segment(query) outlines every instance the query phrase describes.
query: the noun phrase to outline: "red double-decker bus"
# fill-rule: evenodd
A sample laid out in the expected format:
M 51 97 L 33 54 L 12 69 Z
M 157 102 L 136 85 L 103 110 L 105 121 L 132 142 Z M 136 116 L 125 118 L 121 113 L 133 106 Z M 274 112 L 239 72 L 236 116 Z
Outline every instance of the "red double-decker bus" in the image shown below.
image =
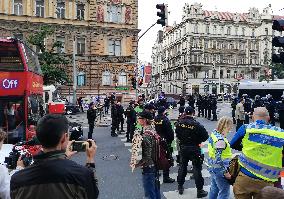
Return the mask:
M 16 143 L 20 141 L 27 141 L 31 139 L 35 136 L 35 127 L 37 122 L 44 113 L 43 106 L 43 78 L 42 73 L 36 53 L 21 41 L 14 39 L 0 39 L 0 128 L 1 128 L 8 132 L 8 143 Z

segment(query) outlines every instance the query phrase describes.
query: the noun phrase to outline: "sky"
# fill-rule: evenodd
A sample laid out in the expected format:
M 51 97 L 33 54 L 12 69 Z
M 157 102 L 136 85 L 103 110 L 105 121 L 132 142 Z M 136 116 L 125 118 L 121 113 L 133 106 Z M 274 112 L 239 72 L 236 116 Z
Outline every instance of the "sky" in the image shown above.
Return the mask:
M 138 0 L 139 17 L 138 18 L 138 28 L 141 30 L 139 36 L 150 27 L 158 18 L 156 15 L 157 11 L 156 4 L 161 3 L 168 4 L 169 18 L 169 25 L 171 26 L 176 20 L 176 23 L 180 23 L 182 19 L 182 9 L 185 3 L 194 4 L 195 2 L 203 4 L 203 10 L 207 10 L 216 11 L 214 10 L 232 12 L 247 13 L 250 7 L 254 7 L 258 8 L 260 12 L 266 7 L 270 4 L 275 15 L 284 15 L 284 5 L 283 0 Z M 151 55 L 152 47 L 156 40 L 157 36 L 157 32 L 162 29 L 162 25 L 156 25 L 147 33 L 140 39 L 139 44 L 139 60 L 149 62 L 151 62 Z

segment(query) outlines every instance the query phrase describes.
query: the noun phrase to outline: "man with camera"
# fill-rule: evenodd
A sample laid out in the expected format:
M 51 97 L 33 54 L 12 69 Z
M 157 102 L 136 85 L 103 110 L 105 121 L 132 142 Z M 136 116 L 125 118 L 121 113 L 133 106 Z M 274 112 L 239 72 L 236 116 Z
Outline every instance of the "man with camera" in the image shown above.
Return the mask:
M 10 199 L 10 176 L 7 168 L 3 165 L 2 166 L 2 162 L 0 162 L 0 198 L 3 199 Z M 4 141 L 6 137 L 6 133 L 0 128 L 0 153 Z M 19 159 L 17 162 L 17 168 L 13 173 L 18 170 L 22 169 L 24 167 L 23 162 L 23 161 Z
M 80 165 L 68 159 L 77 152 L 70 150 L 73 142 L 69 142 L 68 128 L 69 129 L 68 121 L 65 116 L 48 114 L 39 120 L 36 131 L 36 135 L 42 146 L 42 150 L 38 155 L 34 156 L 34 163 L 26 168 L 14 174 L 11 179 L 11 199 L 39 199 L 37 198 L 45 199 L 55 198 L 66 199 L 72 198 L 89 199 L 98 198 L 99 192 L 95 175 L 95 164 L 94 159 L 97 147 L 94 141 L 90 140 L 89 141 L 86 147 L 86 167 Z

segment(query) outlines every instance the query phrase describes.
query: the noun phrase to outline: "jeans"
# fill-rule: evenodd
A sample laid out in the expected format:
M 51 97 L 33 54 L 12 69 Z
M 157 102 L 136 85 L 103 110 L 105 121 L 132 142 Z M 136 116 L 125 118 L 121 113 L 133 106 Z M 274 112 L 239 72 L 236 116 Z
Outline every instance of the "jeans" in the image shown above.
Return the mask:
M 160 190 L 160 186 L 158 178 L 158 174 L 157 170 L 153 167 L 149 168 L 150 167 L 145 167 L 144 169 L 143 167 L 142 178 L 145 195 L 146 198 L 151 199 L 161 199 Z
M 212 171 L 210 171 L 211 177 L 211 184 L 210 188 L 209 199 L 229 199 L 230 197 L 230 185 L 226 179 L 225 180 L 224 173 L 219 169 L 215 169 Z

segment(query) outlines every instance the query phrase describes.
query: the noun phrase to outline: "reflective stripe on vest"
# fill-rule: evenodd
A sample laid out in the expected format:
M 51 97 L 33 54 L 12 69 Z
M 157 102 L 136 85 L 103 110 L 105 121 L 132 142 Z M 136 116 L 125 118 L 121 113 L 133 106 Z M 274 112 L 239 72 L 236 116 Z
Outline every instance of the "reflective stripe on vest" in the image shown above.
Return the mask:
M 225 138 L 219 133 L 215 130 L 211 133 L 211 134 L 209 138 L 208 151 L 209 155 L 208 164 L 211 166 L 209 167 L 220 168 L 222 167 L 218 164 L 216 164 L 216 149 L 215 145 L 217 141 L 222 140 L 226 143 L 226 148 L 222 151 L 221 158 L 223 161 L 228 162 L 230 161 L 232 157 L 232 153 L 231 150 L 230 145 L 227 139 Z
M 280 128 L 269 125 L 263 124 L 252 123 L 252 124 L 247 125 L 245 135 L 242 141 L 243 145 L 242 153 L 239 158 L 240 165 L 261 179 L 274 182 L 278 180 L 279 174 L 282 169 L 282 152 L 284 144 L 284 131 Z

